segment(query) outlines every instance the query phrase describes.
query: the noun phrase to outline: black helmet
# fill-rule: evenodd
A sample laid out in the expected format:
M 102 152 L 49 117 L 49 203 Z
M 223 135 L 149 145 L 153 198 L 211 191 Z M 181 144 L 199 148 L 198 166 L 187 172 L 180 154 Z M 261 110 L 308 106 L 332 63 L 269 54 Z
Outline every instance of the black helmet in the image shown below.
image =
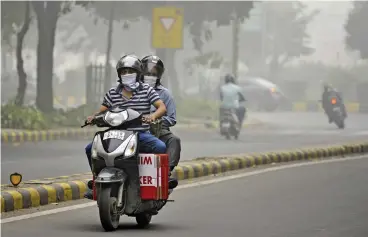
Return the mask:
M 230 74 L 226 74 L 228 75 L 225 75 L 225 83 L 232 83 L 236 84 L 235 79 L 236 78 L 232 75 Z
M 324 91 L 328 91 L 332 90 L 332 86 L 330 84 L 324 83 Z
M 141 60 L 135 55 L 131 54 L 130 55 L 126 55 L 119 59 L 116 66 L 116 70 L 119 78 L 121 77 L 121 74 L 124 69 L 133 69 L 136 74 L 137 72 L 137 79 L 139 80 L 140 76 L 141 78 L 142 70 L 142 64 Z
M 142 70 L 144 75 L 152 75 L 152 74 L 151 70 L 154 68 L 156 69 L 156 73 L 152 76 L 157 76 L 157 83 L 159 83 L 162 76 L 165 70 L 164 64 L 162 60 L 157 56 L 153 55 L 149 55 L 142 58 Z

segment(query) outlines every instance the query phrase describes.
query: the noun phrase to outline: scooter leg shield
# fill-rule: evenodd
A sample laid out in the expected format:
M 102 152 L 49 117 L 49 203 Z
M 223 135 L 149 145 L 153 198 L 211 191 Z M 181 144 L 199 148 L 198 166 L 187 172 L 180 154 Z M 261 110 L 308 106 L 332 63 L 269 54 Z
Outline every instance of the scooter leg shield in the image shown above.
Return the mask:
M 127 193 L 126 194 L 126 200 L 125 213 L 128 215 L 132 215 L 140 209 L 142 203 L 140 195 L 140 188 L 139 173 L 138 164 L 137 160 L 133 159 L 132 160 L 126 161 L 124 162 L 129 162 L 126 167 L 127 167 L 124 171 L 126 172 L 128 176 L 126 188 Z

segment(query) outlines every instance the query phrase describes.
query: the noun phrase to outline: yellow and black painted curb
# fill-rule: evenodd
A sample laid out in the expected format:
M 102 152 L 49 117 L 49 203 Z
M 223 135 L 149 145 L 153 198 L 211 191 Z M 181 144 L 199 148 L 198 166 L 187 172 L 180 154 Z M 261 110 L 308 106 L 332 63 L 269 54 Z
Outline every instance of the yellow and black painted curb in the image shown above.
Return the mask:
M 12 132 L 2 131 L 1 134 L 1 143 L 11 143 L 32 142 L 48 141 L 55 140 L 69 139 L 82 138 L 87 136 L 92 137 L 99 129 L 90 128 L 92 129 L 70 129 L 56 130 L 34 131 L 10 131 Z
M 290 110 L 296 112 L 323 112 L 323 110 L 322 106 L 320 102 L 312 101 L 308 101 L 306 102 L 295 102 L 286 106 L 286 105 L 281 107 L 284 107 L 280 109 L 282 109 L 290 111 Z M 349 103 L 345 103 L 345 105 L 347 112 L 352 113 L 368 113 L 368 103 L 366 104 L 347 102 Z
M 173 176 L 179 180 L 184 180 L 206 176 L 262 165 L 285 162 L 315 160 L 334 157 L 343 157 L 355 154 L 359 154 L 368 153 L 368 141 L 362 143 L 348 144 L 323 148 L 316 148 L 302 149 L 285 152 L 271 152 L 237 156 L 231 157 L 213 157 L 213 160 L 205 161 L 199 161 L 188 165 L 182 164 L 174 169 Z M 83 195 L 87 188 L 87 180 L 78 180 L 64 183 L 58 183 L 47 185 L 43 185 L 33 188 L 20 188 L 2 191 L 1 196 L 1 212 L 6 212 L 40 206 L 63 201 L 74 200 L 83 198 Z
M 75 129 L 52 130 L 38 131 L 23 131 L 25 130 L 7 132 L 9 131 L 1 131 L 1 143 L 13 143 L 32 142 L 36 142 L 58 140 L 62 140 L 82 138 L 87 137 L 92 138 L 97 131 L 102 130 L 97 128 L 92 128 L 84 129 L 79 128 Z M 180 124 L 179 126 L 175 126 L 175 128 L 182 129 L 193 129 L 206 128 L 210 129 L 214 128 L 218 128 L 218 122 L 214 122 L 210 121 L 209 123 L 195 124 Z M 245 123 L 243 127 L 248 127 L 246 128 L 257 126 L 261 124 L 261 121 L 251 122 L 249 123 Z

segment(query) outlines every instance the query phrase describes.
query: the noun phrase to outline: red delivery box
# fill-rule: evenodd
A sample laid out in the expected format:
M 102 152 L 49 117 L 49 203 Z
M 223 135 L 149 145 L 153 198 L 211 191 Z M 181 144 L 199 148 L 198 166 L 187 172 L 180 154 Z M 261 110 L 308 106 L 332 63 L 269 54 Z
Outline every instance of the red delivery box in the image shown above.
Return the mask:
M 139 154 L 139 167 L 140 191 L 142 200 L 164 200 L 168 199 L 168 189 L 169 163 L 167 154 Z

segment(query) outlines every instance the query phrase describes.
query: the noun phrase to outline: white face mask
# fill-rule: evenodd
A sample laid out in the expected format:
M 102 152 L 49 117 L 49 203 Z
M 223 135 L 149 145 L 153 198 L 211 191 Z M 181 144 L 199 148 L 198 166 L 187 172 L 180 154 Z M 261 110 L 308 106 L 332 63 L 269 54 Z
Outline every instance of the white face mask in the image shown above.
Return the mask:
M 145 83 L 150 85 L 151 87 L 155 87 L 157 81 L 157 77 L 155 76 L 144 76 L 144 81 Z
M 121 76 L 121 79 L 122 83 L 127 90 L 134 90 L 138 88 L 139 84 L 136 80 L 137 74 L 135 73 L 131 74 L 126 74 Z

